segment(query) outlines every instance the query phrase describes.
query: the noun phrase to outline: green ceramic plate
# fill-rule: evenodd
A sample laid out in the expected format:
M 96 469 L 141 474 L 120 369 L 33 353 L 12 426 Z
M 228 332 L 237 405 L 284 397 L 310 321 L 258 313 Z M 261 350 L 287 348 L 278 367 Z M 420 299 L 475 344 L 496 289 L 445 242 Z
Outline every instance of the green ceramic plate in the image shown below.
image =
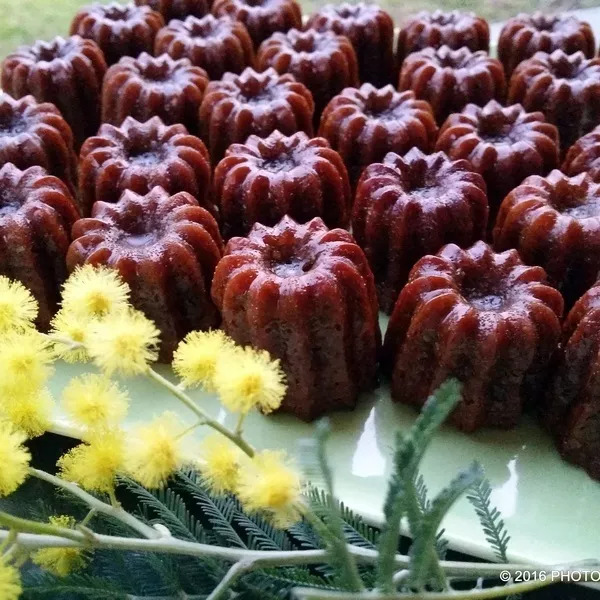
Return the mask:
M 430 490 L 435 492 L 448 483 L 458 470 L 477 460 L 483 465 L 493 486 L 493 502 L 501 511 L 512 539 L 509 548 L 510 559 L 549 565 L 588 558 L 600 558 L 600 483 L 592 481 L 584 472 L 562 461 L 549 438 L 533 420 L 525 420 L 517 429 L 508 432 L 489 430 L 466 436 L 447 426 L 439 432 L 424 461 L 423 472 Z M 394 434 L 399 429 L 406 430 L 415 420 L 415 412 L 407 407 L 395 405 L 390 401 L 388 388 L 383 386 L 364 398 L 353 412 L 331 414 L 333 432 L 329 446 L 330 459 L 334 468 L 336 491 L 345 504 L 376 524 L 381 518 Z M 267 416 L 252 414 L 246 422 L 247 437 L 256 447 L 283 448 L 293 455 L 299 439 L 311 436 L 313 427 L 288 415 Z M 175 412 L 185 422 L 194 423 L 191 412 L 155 383 L 145 379 L 134 379 L 127 382 L 133 400 L 127 427 L 168 410 Z M 492 558 L 472 507 L 464 500 L 449 515 L 443 525 L 452 547 L 475 556 Z M 68 379 L 82 371 L 80 366 L 60 364 L 51 386 L 57 398 Z M 233 426 L 233 420 L 212 396 L 198 393 L 197 398 L 204 408 L 221 421 Z M 77 437 L 78 431 L 57 408 L 55 432 Z M 162 372 L 168 376 L 170 371 L 165 367 Z

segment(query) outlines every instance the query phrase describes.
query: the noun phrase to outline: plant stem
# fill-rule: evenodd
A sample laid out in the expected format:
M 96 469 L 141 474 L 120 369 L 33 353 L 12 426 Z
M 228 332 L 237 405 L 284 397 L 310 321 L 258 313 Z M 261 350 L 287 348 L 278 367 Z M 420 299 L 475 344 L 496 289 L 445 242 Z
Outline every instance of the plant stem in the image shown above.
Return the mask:
M 327 561 L 328 554 L 326 550 L 272 551 L 251 550 L 216 546 L 187 541 L 165 536 L 153 539 L 127 538 L 95 534 L 92 540 L 84 534 L 75 530 L 66 530 L 70 534 L 68 539 L 54 532 L 50 534 L 18 533 L 17 542 L 21 547 L 32 550 L 42 548 L 73 548 L 91 544 L 98 548 L 143 551 L 199 557 L 206 556 L 231 562 L 250 561 L 259 567 L 292 566 L 321 564 Z M 496 578 L 504 571 L 514 575 L 518 572 L 535 569 L 539 571 L 541 567 L 527 564 L 466 563 L 450 561 L 441 561 L 440 565 L 448 576 L 462 576 L 474 579 L 479 577 Z M 350 545 L 347 550 L 362 564 L 374 564 L 378 557 L 378 551 Z M 587 570 L 598 568 L 598 561 L 584 561 L 568 567 L 560 566 L 564 571 L 573 570 Z M 408 556 L 397 554 L 394 563 L 398 569 L 407 568 L 411 562 Z M 10 531 L 0 529 L 0 543 L 11 535 Z M 545 571 L 557 570 L 550 567 Z M 32 522 L 25 521 L 27 526 Z
M 423 592 L 413 594 L 409 593 L 375 594 L 368 592 L 359 594 L 344 592 L 327 591 L 310 588 L 297 588 L 292 595 L 295 600 L 488 600 L 496 598 L 504 598 L 510 595 L 519 594 L 552 585 L 554 581 L 550 579 L 545 581 L 538 580 L 483 589 L 475 589 L 467 591 Z
M 221 581 L 213 591 L 205 600 L 222 600 L 230 588 L 235 584 L 238 579 L 248 572 L 258 568 L 259 561 L 243 560 L 233 564 L 232 566 Z
M 114 489 L 110 489 L 108 493 L 109 498 L 113 507 L 118 508 L 121 506 L 116 496 L 115 491 Z
M 197 557 L 209 557 L 233 563 L 246 560 L 261 567 L 290 566 L 322 563 L 326 561 L 326 554 L 325 550 L 303 551 L 255 551 L 237 548 L 224 547 L 187 541 L 165 536 L 160 538 L 150 539 L 120 537 L 94 533 L 92 538 L 76 530 L 65 530 L 49 525 L 41 524 L 31 521 L 24 521 L 16 540 L 21 547 L 33 550 L 43 548 L 75 548 L 92 546 L 99 549 L 124 550 L 168 554 Z M 6 538 L 10 532 L 0 529 L 0 542 Z M 44 532 L 39 534 L 30 531 L 41 525 Z M 68 537 L 63 535 L 63 531 L 68 532 Z M 370 557 L 366 557 L 366 562 L 371 562 Z
M 411 530 L 411 535 L 414 540 L 418 534 L 422 534 L 421 530 L 422 511 L 418 500 L 417 493 L 413 478 L 407 478 L 404 483 L 405 491 L 405 504 Z M 448 583 L 444 571 L 441 569 L 434 539 L 427 550 L 429 567 L 428 571 L 430 576 L 434 579 L 439 590 L 448 590 Z M 417 589 L 421 589 L 425 581 L 415 582 Z M 391 589 L 384 590 L 388 592 L 393 591 L 393 585 Z
M 244 413 L 240 413 L 235 429 L 235 435 L 240 436 L 242 435 L 243 427 L 244 422 L 247 415 Z
M 19 546 L 17 544 L 13 544 L 13 545 L 9 547 L 7 551 L 2 554 L 0 554 L 0 558 L 5 564 L 10 563 L 14 563 L 18 554 L 19 550 Z
M 246 454 L 250 457 L 255 456 L 255 449 L 249 444 L 238 434 L 231 431 L 210 416 L 200 407 L 181 389 L 150 367 L 147 373 L 150 378 L 166 389 L 177 398 L 199 417 L 206 425 L 217 431 L 226 437 L 235 444 Z
M 118 520 L 130 527 L 146 538 L 152 539 L 161 537 L 160 533 L 155 530 L 124 510 L 120 505 L 116 506 L 112 506 L 91 495 L 75 484 L 64 480 L 41 470 L 30 468 L 29 473 L 33 476 L 65 490 L 82 500 L 92 509 L 96 509 L 96 512 L 101 513 Z
M 93 508 L 91 508 L 83 520 L 78 524 L 81 528 L 87 526 L 97 513 L 97 509 Z
M 24 532 L 32 534 L 57 536 L 78 544 L 83 544 L 84 540 L 82 534 L 73 530 L 52 525 L 29 520 L 16 517 L 0 510 L 0 525 L 10 528 L 19 532 Z M 19 533 L 14 543 L 19 543 Z
M 11 529 L 8 533 L 8 535 L 4 541 L 0 545 L 0 557 L 4 553 L 9 550 L 16 540 L 17 536 L 17 530 Z

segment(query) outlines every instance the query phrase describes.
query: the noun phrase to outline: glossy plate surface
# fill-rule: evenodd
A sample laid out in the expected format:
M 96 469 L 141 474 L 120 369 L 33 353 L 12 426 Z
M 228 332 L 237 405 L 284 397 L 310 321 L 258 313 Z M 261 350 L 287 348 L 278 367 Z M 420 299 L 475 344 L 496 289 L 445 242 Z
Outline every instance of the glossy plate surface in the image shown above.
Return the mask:
M 600 558 L 600 483 L 593 481 L 582 471 L 562 461 L 547 434 L 531 419 L 526 420 L 516 429 L 510 432 L 489 430 L 468 436 L 446 426 L 438 433 L 425 458 L 422 471 L 430 491 L 434 493 L 446 485 L 455 474 L 475 459 L 482 464 L 493 486 L 492 501 L 501 511 L 511 537 L 508 556 L 512 560 L 551 565 L 589 558 Z M 364 397 L 355 411 L 330 415 L 332 434 L 328 449 L 335 476 L 336 493 L 347 506 L 375 523 L 380 522 L 395 431 L 408 429 L 417 415 L 412 409 L 391 403 L 387 386 L 383 385 L 373 393 Z M 313 427 L 289 415 L 270 415 L 251 414 L 246 422 L 246 437 L 258 448 L 283 448 L 294 456 L 298 440 L 311 436 Z M 157 384 L 147 379 L 129 379 L 127 383 L 132 402 L 126 426 L 151 419 L 166 410 L 173 411 L 186 423 L 193 424 L 193 413 Z M 476 556 L 493 558 L 472 508 L 465 499 L 451 511 L 443 525 L 452 548 Z M 199 392 L 192 394 L 211 415 L 233 427 L 235 420 L 222 409 L 216 398 Z M 59 364 L 51 386 L 57 399 L 70 377 L 83 371 L 82 367 Z M 54 431 L 76 437 L 78 433 L 58 407 Z M 170 370 L 165 367 L 161 371 L 169 377 Z

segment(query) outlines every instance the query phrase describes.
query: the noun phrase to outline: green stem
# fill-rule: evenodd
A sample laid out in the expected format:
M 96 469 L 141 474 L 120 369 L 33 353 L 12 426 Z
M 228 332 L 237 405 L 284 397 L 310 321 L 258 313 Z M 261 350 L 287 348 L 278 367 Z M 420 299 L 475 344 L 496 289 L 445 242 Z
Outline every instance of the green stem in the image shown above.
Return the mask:
M 191 426 L 186 429 L 177 436 L 178 440 L 183 438 L 197 429 L 202 426 L 206 424 L 206 420 L 200 420 Z
M 123 509 L 120 505 L 112 506 L 100 500 L 94 496 L 86 492 L 77 485 L 45 472 L 31 467 L 29 470 L 30 475 L 63 489 L 85 502 L 90 508 L 94 509 L 98 512 L 118 520 L 130 527 L 146 538 L 156 538 L 161 537 L 159 532 L 144 523 Z
M 78 524 L 81 528 L 87 526 L 97 513 L 97 509 L 93 508 L 91 508 L 83 520 Z
M 359 593 L 365 589 L 354 557 L 348 552 L 340 506 L 334 495 L 333 475 L 326 454 L 326 444 L 330 431 L 328 422 L 324 421 L 317 425 L 317 442 L 316 451 L 327 494 L 326 500 L 329 514 L 326 522 L 308 510 L 304 513 L 306 518 L 319 535 L 330 551 L 332 565 L 340 566 L 340 579 L 346 588 Z
M 0 510 L 0 525 L 13 529 L 19 532 L 31 533 L 41 535 L 48 535 L 55 536 L 80 543 L 82 542 L 82 534 L 73 530 L 52 525 L 29 520 L 16 517 Z M 17 535 L 17 544 L 19 539 Z
M 4 541 L 0 545 L 0 556 L 9 550 L 16 540 L 17 536 L 17 531 L 11 528 L 8 535 Z
M 16 544 L 11 545 L 5 553 L 0 553 L 0 558 L 5 564 L 14 563 L 18 560 L 19 546 Z
M 416 487 L 412 478 L 405 481 L 405 501 L 409 522 L 411 529 L 411 534 L 413 539 L 422 534 L 420 530 L 420 523 L 423 516 L 417 495 Z M 439 559 L 434 539 L 427 552 L 429 567 L 429 572 L 436 585 L 438 590 L 448 590 L 448 584 L 446 576 L 439 563 Z M 417 589 L 421 589 L 426 582 L 414 582 Z M 393 583 L 392 588 L 384 590 L 389 593 L 393 591 Z
M 205 600 L 222 600 L 226 595 L 234 584 L 246 573 L 259 568 L 259 561 L 243 560 L 233 564 L 232 566 L 221 581 L 213 591 Z
M 116 496 L 114 488 L 112 488 L 108 491 L 108 495 L 111 502 L 111 505 L 115 508 L 120 508 L 121 506 Z
M 236 436 L 241 436 L 243 429 L 243 425 L 246 417 L 246 413 L 240 413 L 234 431 Z
M 183 403 L 203 421 L 208 426 L 222 434 L 240 448 L 244 453 L 250 457 L 254 456 L 256 452 L 254 448 L 249 444 L 239 435 L 231 431 L 211 417 L 190 398 L 184 391 L 154 370 L 150 367 L 147 373 L 150 378 L 166 389 Z
M 197 557 L 210 557 L 230 562 L 249 561 L 261 568 L 283 566 L 314 565 L 326 563 L 328 554 L 326 550 L 289 551 L 249 550 L 240 548 L 216 546 L 166 537 L 151 539 L 128 538 L 98 534 L 91 540 L 82 533 L 75 530 L 66 530 L 70 537 L 66 538 L 62 535 L 29 533 L 18 533 L 17 542 L 24 549 L 33 550 L 43 548 L 72 548 L 91 544 L 95 547 L 118 550 L 143 551 Z M 588 571 L 599 568 L 599 562 L 590 560 L 567 566 L 545 568 L 528 564 L 465 563 L 453 561 L 441 561 L 440 565 L 448 576 L 496 578 L 503 572 L 515 575 L 527 570 L 546 571 L 579 572 Z M 349 545 L 348 550 L 361 564 L 375 564 L 379 555 L 375 550 Z M 398 569 L 407 568 L 410 563 L 410 557 L 398 554 L 395 559 L 395 564 Z M 5 541 L 12 532 L 0 529 L 0 542 Z M 45 525 L 23 520 L 29 530 L 29 525 Z M 18 527 L 14 528 L 20 531 L 26 531 Z
M 535 580 L 527 582 L 483 589 L 477 589 L 466 591 L 424 592 L 412 594 L 411 593 L 375 594 L 368 592 L 360 594 L 319 590 L 310 588 L 298 588 L 294 590 L 292 597 L 296 600 L 488 600 L 496 598 L 504 598 L 510 595 L 521 594 L 552 585 L 554 581 L 550 580 L 543 581 Z

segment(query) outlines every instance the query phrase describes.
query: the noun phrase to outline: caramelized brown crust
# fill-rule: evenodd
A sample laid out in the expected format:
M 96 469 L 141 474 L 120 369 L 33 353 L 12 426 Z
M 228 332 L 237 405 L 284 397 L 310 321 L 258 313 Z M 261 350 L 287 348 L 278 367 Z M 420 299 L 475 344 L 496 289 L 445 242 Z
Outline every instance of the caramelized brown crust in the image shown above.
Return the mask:
M 5 93 L 0 93 L 0 164 L 12 163 L 20 169 L 25 169 L 31 166 L 41 166 L 50 174 L 57 177 L 67 184 L 73 195 L 76 187 L 77 158 L 73 148 L 73 136 L 70 128 L 56 107 L 49 103 L 37 103 L 33 96 L 26 96 L 17 100 Z
M 274 69 L 268 69 L 261 73 L 247 67 L 239 76 L 229 72 L 219 81 L 210 82 L 199 112 L 202 131 L 202 136 L 208 146 L 214 163 L 218 162 L 224 155 L 227 148 L 234 143 L 243 143 L 252 134 L 265 137 L 277 129 L 286 136 L 301 131 L 312 137 L 313 131 L 312 122 L 314 107 L 313 99 L 308 89 L 291 75 L 279 75 Z
M 546 403 L 542 411 L 542 418 L 555 437 L 561 455 L 566 459 L 584 468 L 592 478 L 600 479 L 600 440 L 598 434 L 598 421 L 600 417 L 600 405 L 598 391 L 600 371 L 600 287 L 596 284 L 579 299 L 570 312 L 563 326 L 563 342 L 558 353 L 553 377 L 547 393 Z
M 542 267 L 525 267 L 514 249 L 497 255 L 485 242 L 478 242 L 466 251 L 453 244 L 446 246 L 435 256 L 426 256 L 416 264 L 395 306 L 386 335 L 384 347 L 385 360 L 392 373 L 392 396 L 395 401 L 421 406 L 432 392 L 449 377 L 457 377 L 463 384 L 462 400 L 451 417 L 452 424 L 465 431 L 473 431 L 484 426 L 508 428 L 516 425 L 526 403 L 538 402 L 547 374 L 548 364 L 560 336 L 560 318 L 564 303 L 559 292 L 545 283 L 545 274 Z
M 153 52 L 155 37 L 160 28 L 164 26 L 164 20 L 160 13 L 156 12 L 145 6 L 137 6 L 132 3 L 122 5 L 114 2 L 108 5 L 92 4 L 80 10 L 73 19 L 70 30 L 71 35 L 77 35 L 95 41 L 102 50 L 108 65 L 114 64 L 123 56 L 137 56 L 142 52 Z
M 444 152 L 454 160 L 465 159 L 470 162 L 474 170 L 482 175 L 486 183 L 491 214 L 492 224 L 500 204 L 508 192 L 518 185 L 529 175 L 545 175 L 558 165 L 559 156 L 558 141 L 558 132 L 555 126 L 547 122 L 542 112 L 527 113 L 520 104 L 504 107 L 493 99 L 482 108 L 470 103 L 461 112 L 450 115 L 443 125 L 435 148 Z
M 471 52 L 467 47 L 453 50 L 446 45 L 439 48 L 427 48 L 409 55 L 404 62 L 401 71 L 399 83 L 399 90 L 413 89 L 417 98 L 429 101 L 440 125 L 452 112 L 458 112 L 470 102 L 482 106 L 493 99 L 500 100 L 504 98 L 506 85 L 503 67 L 500 62 L 482 51 Z
M 327 140 L 320 138 L 309 139 L 305 133 L 300 132 L 287 137 L 275 130 L 267 139 L 251 135 L 244 145 L 238 144 L 231 145 L 225 157 L 216 167 L 214 185 L 215 199 L 220 209 L 224 238 L 247 234 L 256 222 L 274 227 L 286 213 L 300 224 L 320 216 L 328 227 L 347 227 L 352 199 L 347 172 L 339 154 L 331 149 Z
M 583 53 L 579 52 L 569 55 L 561 50 L 557 50 L 550 54 L 540 52 L 520 64 L 511 77 L 508 96 L 509 103 L 521 103 L 527 111 L 543 111 L 547 120 L 557 126 L 563 152 L 580 137 L 591 130 L 600 123 L 600 58 L 586 59 Z
M 375 383 L 376 359 L 379 342 L 377 302 L 374 283 L 366 258 L 349 233 L 340 229 L 329 230 L 318 217 L 303 226 L 285 216 L 273 229 L 257 223 L 247 238 L 233 238 L 227 245 L 224 257 L 216 269 L 212 290 L 213 298 L 222 314 L 224 330 L 238 342 L 265 349 L 280 360 L 287 376 L 288 390 L 281 409 L 305 420 L 311 420 L 330 410 L 354 408 L 360 391 L 371 389 Z
M 182 20 L 189 16 L 203 17 L 207 12 L 209 3 L 207 0 L 134 0 L 138 6 L 148 6 L 153 10 L 160 12 L 163 16 L 166 23 L 173 19 L 177 19 Z
M 39 303 L 37 325 L 43 330 L 47 330 L 60 300 L 60 289 L 67 276 L 65 257 L 69 246 L 71 229 L 79 214 L 69 190 L 61 180 L 48 174 L 42 167 L 34 166 L 21 171 L 10 162 L 0 167 L 0 274 L 20 282 L 28 288 Z
M 494 232 L 495 245 L 497 249 L 517 248 L 526 263 L 544 266 L 551 283 L 562 291 L 568 307 L 596 281 L 600 267 L 600 186 L 584 173 L 571 178 L 555 169 L 547 177 L 531 176 L 507 196 L 501 205 Z
M 206 73 L 203 69 L 192 65 L 188 59 L 174 59 L 165 53 L 155 58 L 146 53 L 141 53 L 137 58 L 125 57 L 109 69 L 105 77 L 102 94 L 103 100 L 102 120 L 118 127 L 128 115 L 142 122 L 158 115 L 167 125 L 181 123 L 192 133 L 198 133 L 198 112 L 208 81 Z
M 266 39 L 276 32 L 285 32 L 293 28 L 302 28 L 302 18 L 300 5 L 294 0 L 214 0 L 212 7 L 212 13 L 217 16 L 228 16 L 234 20 L 240 21 L 246 26 L 256 48 Z
M 231 20 L 228 16 L 218 18 L 210 15 L 200 18 L 190 16 L 185 21 L 173 20 L 157 34 L 155 45 L 155 55 L 166 53 L 175 59 L 188 58 L 194 65 L 204 69 L 211 80 L 220 79 L 226 72 L 239 73 L 248 66 L 253 66 L 254 60 L 254 51 L 251 39 L 245 26 L 240 22 Z
M 353 4 L 345 2 L 341 4 L 328 4 L 309 18 L 306 27 L 320 31 L 331 31 L 337 34 L 346 36 L 352 44 L 357 56 L 360 82 L 371 82 L 378 87 L 394 82 L 397 75 L 393 48 L 394 32 L 394 25 L 391 16 L 376 4 L 360 2 Z
M 432 12 L 426 11 L 419 12 L 407 21 L 399 30 L 397 54 L 400 64 L 410 53 L 427 48 L 438 48 L 443 45 L 453 49 L 465 47 L 473 51 L 489 51 L 490 32 L 488 22 L 471 12 L 465 12 L 456 10 L 450 11 L 436 10 Z
M 595 41 L 592 29 L 588 23 L 580 21 L 574 15 L 560 14 L 546 14 L 539 11 L 532 14 L 520 14 L 508 20 L 501 31 L 498 43 L 498 56 L 504 67 L 508 77 L 519 64 L 539 51 L 550 53 L 559 49 L 570 55 L 581 50 L 589 59 L 595 55 Z
M 564 173 L 571 176 L 586 172 L 596 181 L 600 181 L 600 125 L 589 133 L 578 139 L 569 149 L 561 168 Z
M 358 185 L 353 212 L 352 229 L 358 243 L 364 250 L 374 274 L 382 310 L 390 312 L 416 261 L 425 255 L 435 253 L 445 244 L 453 242 L 466 247 L 485 235 L 488 209 L 484 180 L 463 160 L 453 161 L 441 152 L 427 155 L 415 148 L 403 157 L 390 152 L 382 163 L 372 164 L 365 169 Z
M 315 120 L 317 124 L 323 109 L 332 98 L 346 87 L 355 87 L 359 84 L 357 60 L 355 52 L 348 38 L 329 31 L 319 32 L 313 30 L 303 31 L 292 29 L 285 34 L 277 33 L 272 36 L 260 46 L 257 56 L 257 64 L 259 71 L 271 67 L 280 73 L 291 73 L 311 91 L 315 104 Z
M 432 151 L 437 135 L 437 128 L 431 108 L 427 102 L 416 99 L 412 91 L 396 92 L 391 85 L 378 89 L 369 84 L 364 84 L 359 88 L 346 88 L 328 104 L 322 114 L 319 135 L 328 139 L 334 149 L 338 151 L 344 160 L 354 183 L 358 180 L 363 168 L 372 163 L 381 162 L 388 152 L 404 154 L 414 146 L 426 152 Z
M 76 36 L 67 38 L 57 37 L 49 42 L 38 41 L 28 47 L 22 47 L 7 57 L 2 64 L 2 89 L 16 99 L 31 94 L 39 102 L 52 102 L 61 112 L 63 117 L 69 124 L 73 133 L 76 149 L 88 137 L 97 131 L 100 121 L 101 88 L 106 69 L 106 63 L 102 52 L 95 42 Z
M 102 125 L 96 137 L 88 138 L 82 147 L 79 168 L 79 189 L 84 215 L 90 215 L 94 203 L 98 201 L 116 203 L 125 190 L 131 190 L 142 196 L 158 185 L 168 193 L 187 192 L 196 198 L 201 206 L 213 214 L 217 214 L 210 193 L 210 183 L 211 171 L 208 153 L 204 144 L 199 138 L 189 135 L 184 125 L 165 126 L 159 117 L 154 117 L 143 124 L 128 116 L 119 128 L 108 124 Z
M 131 288 L 132 303 L 157 325 L 161 333 L 161 360 L 168 362 L 179 342 L 192 330 L 205 330 L 218 325 L 218 314 L 210 298 L 210 288 L 215 268 L 222 254 L 222 243 L 216 221 L 189 193 L 183 192 L 171 196 L 160 187 L 156 187 L 143 197 L 127 189 L 117 204 L 96 202 L 91 218 L 78 220 L 73 229 L 73 241 L 67 254 L 67 263 L 70 270 L 81 264 L 106 265 L 117 270 Z

